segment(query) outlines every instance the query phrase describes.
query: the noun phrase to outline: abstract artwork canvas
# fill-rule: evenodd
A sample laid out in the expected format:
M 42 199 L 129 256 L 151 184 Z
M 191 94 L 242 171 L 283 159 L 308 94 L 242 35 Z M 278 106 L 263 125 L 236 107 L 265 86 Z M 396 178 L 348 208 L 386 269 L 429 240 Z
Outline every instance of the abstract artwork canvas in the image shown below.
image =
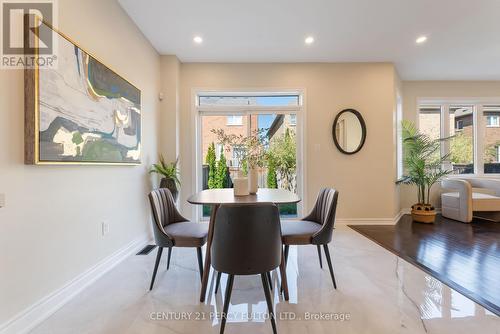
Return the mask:
M 26 145 L 25 160 L 27 164 L 139 164 L 141 155 L 141 91 L 133 85 L 61 34 L 57 32 L 55 35 L 58 40 L 57 67 L 49 69 L 37 68 L 25 70 L 25 81 Z M 42 24 L 41 29 L 53 29 Z

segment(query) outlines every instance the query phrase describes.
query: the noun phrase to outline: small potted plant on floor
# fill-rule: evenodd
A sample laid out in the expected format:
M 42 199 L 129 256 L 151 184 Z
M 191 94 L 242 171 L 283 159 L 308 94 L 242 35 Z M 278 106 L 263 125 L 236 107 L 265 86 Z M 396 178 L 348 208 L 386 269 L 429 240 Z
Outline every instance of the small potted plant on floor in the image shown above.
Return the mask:
M 412 185 L 417 186 L 418 202 L 412 206 L 412 215 L 413 221 L 425 223 L 434 223 L 436 214 L 435 207 L 430 202 L 430 194 L 432 186 L 442 178 L 452 172 L 441 168 L 450 155 L 440 156 L 440 143 L 450 138 L 438 139 L 432 139 L 427 135 L 419 132 L 414 124 L 408 121 L 402 121 L 403 147 L 403 161 L 405 169 L 405 174 L 397 183 Z
M 163 155 L 160 155 L 158 164 L 153 164 L 151 168 L 150 173 L 154 173 L 159 174 L 162 178 L 160 184 L 160 188 L 166 188 L 170 190 L 174 199 L 177 200 L 178 192 L 178 186 L 180 185 L 180 181 L 178 175 L 178 168 L 177 170 L 178 159 L 174 162 L 170 163 L 166 163 L 164 159 Z

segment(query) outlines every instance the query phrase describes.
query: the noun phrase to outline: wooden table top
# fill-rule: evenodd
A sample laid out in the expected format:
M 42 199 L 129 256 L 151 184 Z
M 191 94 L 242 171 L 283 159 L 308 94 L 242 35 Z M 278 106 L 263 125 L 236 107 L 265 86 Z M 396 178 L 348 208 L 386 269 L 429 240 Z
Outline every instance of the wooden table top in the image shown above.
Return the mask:
M 192 204 L 208 205 L 227 204 L 245 204 L 252 205 L 266 203 L 282 204 L 297 203 L 301 200 L 297 195 L 289 191 L 281 189 L 259 188 L 257 194 L 244 196 L 234 196 L 233 188 L 228 188 L 224 189 L 210 189 L 204 190 L 190 196 L 187 201 Z

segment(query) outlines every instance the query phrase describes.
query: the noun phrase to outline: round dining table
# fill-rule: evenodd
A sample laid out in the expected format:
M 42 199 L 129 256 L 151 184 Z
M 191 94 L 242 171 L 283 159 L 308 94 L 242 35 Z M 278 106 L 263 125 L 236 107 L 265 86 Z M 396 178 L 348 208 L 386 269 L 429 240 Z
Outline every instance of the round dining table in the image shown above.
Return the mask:
M 202 277 L 202 281 L 200 297 L 200 301 L 204 303 L 206 294 L 211 263 L 211 246 L 213 235 L 215 220 L 217 211 L 220 205 L 225 204 L 229 205 L 234 204 L 255 205 L 268 203 L 272 203 L 277 205 L 282 204 L 300 203 L 300 198 L 295 194 L 287 190 L 279 189 L 259 188 L 256 194 L 243 196 L 235 196 L 232 188 L 225 189 L 209 189 L 201 191 L 190 196 L 187 200 L 189 203 L 199 205 L 207 205 L 211 206 L 211 213 L 210 217 L 204 268 Z M 280 266 L 281 282 L 285 300 L 289 300 L 286 277 L 285 260 L 282 251 L 282 257 Z

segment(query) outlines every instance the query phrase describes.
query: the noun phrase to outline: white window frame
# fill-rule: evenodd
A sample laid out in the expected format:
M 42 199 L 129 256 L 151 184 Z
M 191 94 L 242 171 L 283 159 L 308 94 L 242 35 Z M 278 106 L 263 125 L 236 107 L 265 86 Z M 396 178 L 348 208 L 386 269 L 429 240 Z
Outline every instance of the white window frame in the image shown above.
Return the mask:
M 196 146 L 192 153 L 192 160 L 195 166 L 192 171 L 192 180 L 194 180 L 191 191 L 195 193 L 202 190 L 202 164 L 203 160 L 201 146 L 202 148 L 201 127 L 201 117 L 209 115 L 217 116 L 232 115 L 236 115 L 247 116 L 259 114 L 296 114 L 296 130 L 297 150 L 296 154 L 297 162 L 297 193 L 301 200 L 297 205 L 297 213 L 298 217 L 303 216 L 304 208 L 307 208 L 307 201 L 306 197 L 307 191 L 305 180 L 306 170 L 306 124 L 306 93 L 305 89 L 267 89 L 251 90 L 247 89 L 235 90 L 220 89 L 220 90 L 196 88 L 192 90 L 191 102 L 192 100 L 192 113 L 191 120 L 195 127 L 195 140 Z M 222 96 L 266 96 L 299 95 L 299 104 L 296 106 L 283 106 L 213 105 L 206 105 L 200 106 L 198 97 L 207 95 Z M 209 218 L 202 216 L 201 206 L 193 206 L 193 216 L 197 220 L 206 220 Z
M 403 155 L 403 143 L 402 132 L 403 110 L 403 101 L 401 96 L 398 92 L 397 96 L 396 113 L 396 163 L 397 161 L 396 170 L 396 180 L 401 180 L 403 176 L 404 172 Z
M 434 98 L 417 98 L 417 127 L 419 127 L 418 120 L 419 109 L 421 105 L 441 105 L 441 123 L 440 128 L 441 138 L 445 134 L 450 134 L 449 123 L 450 105 L 473 105 L 473 150 L 474 174 L 457 174 L 449 175 L 449 177 L 454 177 L 461 178 L 469 176 L 488 177 L 500 178 L 500 174 L 496 173 L 484 173 L 484 139 L 486 126 L 486 122 L 484 118 L 483 105 L 500 105 L 500 97 L 474 98 Z M 441 154 L 443 155 L 449 151 L 449 143 L 445 142 L 441 147 Z

